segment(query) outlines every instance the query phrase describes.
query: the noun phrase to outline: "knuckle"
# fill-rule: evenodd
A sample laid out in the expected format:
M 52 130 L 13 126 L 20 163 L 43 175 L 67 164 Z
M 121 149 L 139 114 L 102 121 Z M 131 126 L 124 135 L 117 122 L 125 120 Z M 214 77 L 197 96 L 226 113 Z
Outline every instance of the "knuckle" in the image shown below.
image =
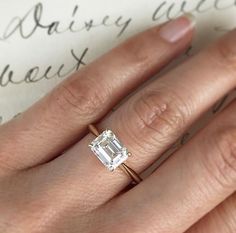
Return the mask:
M 126 41 L 122 46 L 122 50 L 119 50 L 123 53 L 123 57 L 127 58 L 125 59 L 127 64 L 131 64 L 137 68 L 137 67 L 141 69 L 139 70 L 146 70 L 148 65 L 150 64 L 150 58 L 153 56 L 150 56 L 152 49 L 149 53 L 147 50 L 152 47 L 150 47 L 150 40 L 147 39 L 147 37 L 151 37 L 146 34 L 144 35 L 142 35 L 137 38 L 132 38 Z M 126 61 L 128 60 L 129 62 Z
M 235 74 L 236 68 L 236 53 L 234 49 L 232 49 L 232 45 L 229 44 L 231 43 L 227 43 L 227 40 L 220 40 L 216 45 L 214 48 L 209 50 L 211 58 L 216 61 L 217 65 L 221 67 L 223 67 L 229 71 L 229 73 L 231 73 Z
M 210 167 L 209 170 L 210 172 L 222 186 L 227 187 L 232 187 L 232 185 L 236 185 L 236 128 L 232 127 L 234 128 L 229 128 L 218 131 L 212 138 L 213 138 L 213 144 L 216 150 L 216 153 L 214 158 L 209 158 L 212 162 L 207 163 L 209 164 L 213 164 L 213 167 Z
M 158 91 L 152 91 L 141 95 L 139 99 L 134 103 L 134 113 L 136 114 L 137 124 L 141 129 L 147 129 L 152 131 L 156 134 L 161 136 L 164 140 L 168 135 L 168 138 L 171 134 L 174 138 L 179 136 L 179 131 L 183 130 L 185 126 L 187 120 L 187 116 L 188 108 L 185 102 L 178 96 L 172 92 L 167 94 L 167 92 L 163 92 L 163 90 Z
M 56 90 L 52 93 L 53 102 L 56 103 L 59 108 L 64 112 L 73 112 L 77 115 L 81 116 L 93 116 L 99 112 L 101 104 L 103 104 L 105 100 L 105 96 L 100 93 L 99 92 L 99 88 L 95 88 L 94 85 L 96 85 L 87 80 L 78 80 L 72 79 L 71 81 L 67 82 L 61 83 Z

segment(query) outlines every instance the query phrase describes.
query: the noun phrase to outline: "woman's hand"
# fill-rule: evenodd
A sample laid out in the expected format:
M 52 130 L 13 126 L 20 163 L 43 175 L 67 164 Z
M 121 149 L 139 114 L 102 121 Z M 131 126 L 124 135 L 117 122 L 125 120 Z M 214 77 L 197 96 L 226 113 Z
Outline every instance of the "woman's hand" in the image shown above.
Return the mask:
M 149 177 L 132 189 L 126 189 L 131 179 L 119 169 L 110 172 L 97 160 L 87 145 L 95 138 L 87 129 L 87 125 L 95 122 L 100 130 L 108 128 L 115 132 L 133 155 L 126 162 L 139 173 L 148 168 L 170 146 L 211 106 L 236 86 L 236 31 L 231 32 L 219 41 L 160 78 L 148 83 L 120 105 L 116 111 L 110 112 L 113 107 L 142 83 L 155 74 L 179 54 L 186 50 L 190 45 L 194 29 L 193 23 L 189 17 L 181 17 L 174 21 L 148 30 L 130 39 L 73 75 L 63 82 L 50 93 L 25 112 L 13 120 L 1 126 L 0 131 L 0 233 L 7 233 L 153 233 L 236 233 L 236 105 L 235 100 L 205 128 L 179 150 Z

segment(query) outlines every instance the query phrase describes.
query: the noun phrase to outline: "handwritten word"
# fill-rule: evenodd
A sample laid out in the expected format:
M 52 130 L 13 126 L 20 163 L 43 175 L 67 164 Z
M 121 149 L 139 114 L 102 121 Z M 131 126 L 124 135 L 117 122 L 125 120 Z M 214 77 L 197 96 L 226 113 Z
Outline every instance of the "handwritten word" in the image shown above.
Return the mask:
M 43 79 L 51 79 L 57 77 L 61 78 L 67 76 L 71 73 L 78 70 L 80 67 L 86 65 L 84 59 L 88 51 L 88 47 L 87 49 L 86 47 L 80 56 L 77 56 L 74 51 L 75 50 L 71 50 L 71 54 L 73 59 L 74 59 L 75 63 L 72 67 L 69 68 L 64 65 L 66 64 L 62 64 L 57 68 L 56 72 L 52 72 L 52 70 L 54 70 L 50 64 L 43 72 L 39 66 L 35 66 L 35 67 L 29 69 L 24 76 L 20 80 L 15 78 L 15 73 L 11 68 L 9 64 L 5 66 L 0 74 L 0 87 L 4 87 L 10 84 L 15 84 L 29 83 L 33 83 L 38 82 Z
M 236 1 L 234 0 L 224 1 L 226 0 L 216 0 L 212 1 L 206 0 L 191 1 L 187 0 L 184 0 L 180 1 L 165 1 L 159 2 L 157 7 L 155 9 L 152 16 L 152 20 L 155 21 L 162 19 L 162 18 L 166 19 L 173 19 L 182 14 L 191 12 L 194 13 L 205 13 L 211 10 L 215 10 L 220 11 L 228 9 L 231 9 L 232 7 L 236 7 Z
M 46 21 L 44 15 L 44 7 L 43 3 L 38 3 L 31 8 L 23 17 L 15 16 L 17 17 L 12 18 L 6 27 L 3 33 L 0 37 L 0 41 L 5 41 L 14 35 L 18 33 L 22 39 L 27 39 L 31 37 L 39 30 L 45 31 L 47 35 L 62 34 L 67 32 L 76 33 L 83 31 L 89 31 L 94 28 L 102 27 L 115 27 L 119 29 L 117 36 L 118 37 L 122 35 L 130 24 L 132 20 L 131 18 L 126 19 L 122 16 L 120 16 L 115 19 L 111 19 L 111 16 L 105 15 L 99 22 L 95 22 L 92 18 L 82 22 L 78 21 L 78 13 L 79 7 L 77 4 L 73 9 L 70 22 L 67 22 L 58 20 L 47 23 L 43 23 Z
M 234 29 L 233 27 L 223 26 L 218 26 L 214 27 L 214 30 L 217 32 L 223 32 L 224 33 L 229 32 Z

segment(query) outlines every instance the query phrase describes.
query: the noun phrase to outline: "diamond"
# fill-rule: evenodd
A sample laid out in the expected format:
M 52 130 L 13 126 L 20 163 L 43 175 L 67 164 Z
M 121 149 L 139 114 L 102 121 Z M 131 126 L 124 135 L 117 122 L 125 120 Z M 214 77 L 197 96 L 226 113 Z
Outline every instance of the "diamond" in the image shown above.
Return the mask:
M 125 161 L 128 157 L 129 152 L 128 152 L 127 148 L 123 146 L 123 145 L 113 132 L 110 130 L 104 130 L 98 137 L 93 140 L 89 146 L 93 152 L 104 165 L 111 171 L 112 171 Z

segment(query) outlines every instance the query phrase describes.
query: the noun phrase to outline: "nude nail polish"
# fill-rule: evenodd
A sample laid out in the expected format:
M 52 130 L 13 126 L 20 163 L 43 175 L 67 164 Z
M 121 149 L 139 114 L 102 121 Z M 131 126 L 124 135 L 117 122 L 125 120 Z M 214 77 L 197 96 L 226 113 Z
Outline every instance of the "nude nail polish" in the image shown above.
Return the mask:
M 175 43 L 182 39 L 185 35 L 189 33 L 195 26 L 195 21 L 196 23 L 195 17 L 191 14 L 189 13 L 182 16 L 163 25 L 160 30 L 160 36 L 165 40 L 171 43 Z

